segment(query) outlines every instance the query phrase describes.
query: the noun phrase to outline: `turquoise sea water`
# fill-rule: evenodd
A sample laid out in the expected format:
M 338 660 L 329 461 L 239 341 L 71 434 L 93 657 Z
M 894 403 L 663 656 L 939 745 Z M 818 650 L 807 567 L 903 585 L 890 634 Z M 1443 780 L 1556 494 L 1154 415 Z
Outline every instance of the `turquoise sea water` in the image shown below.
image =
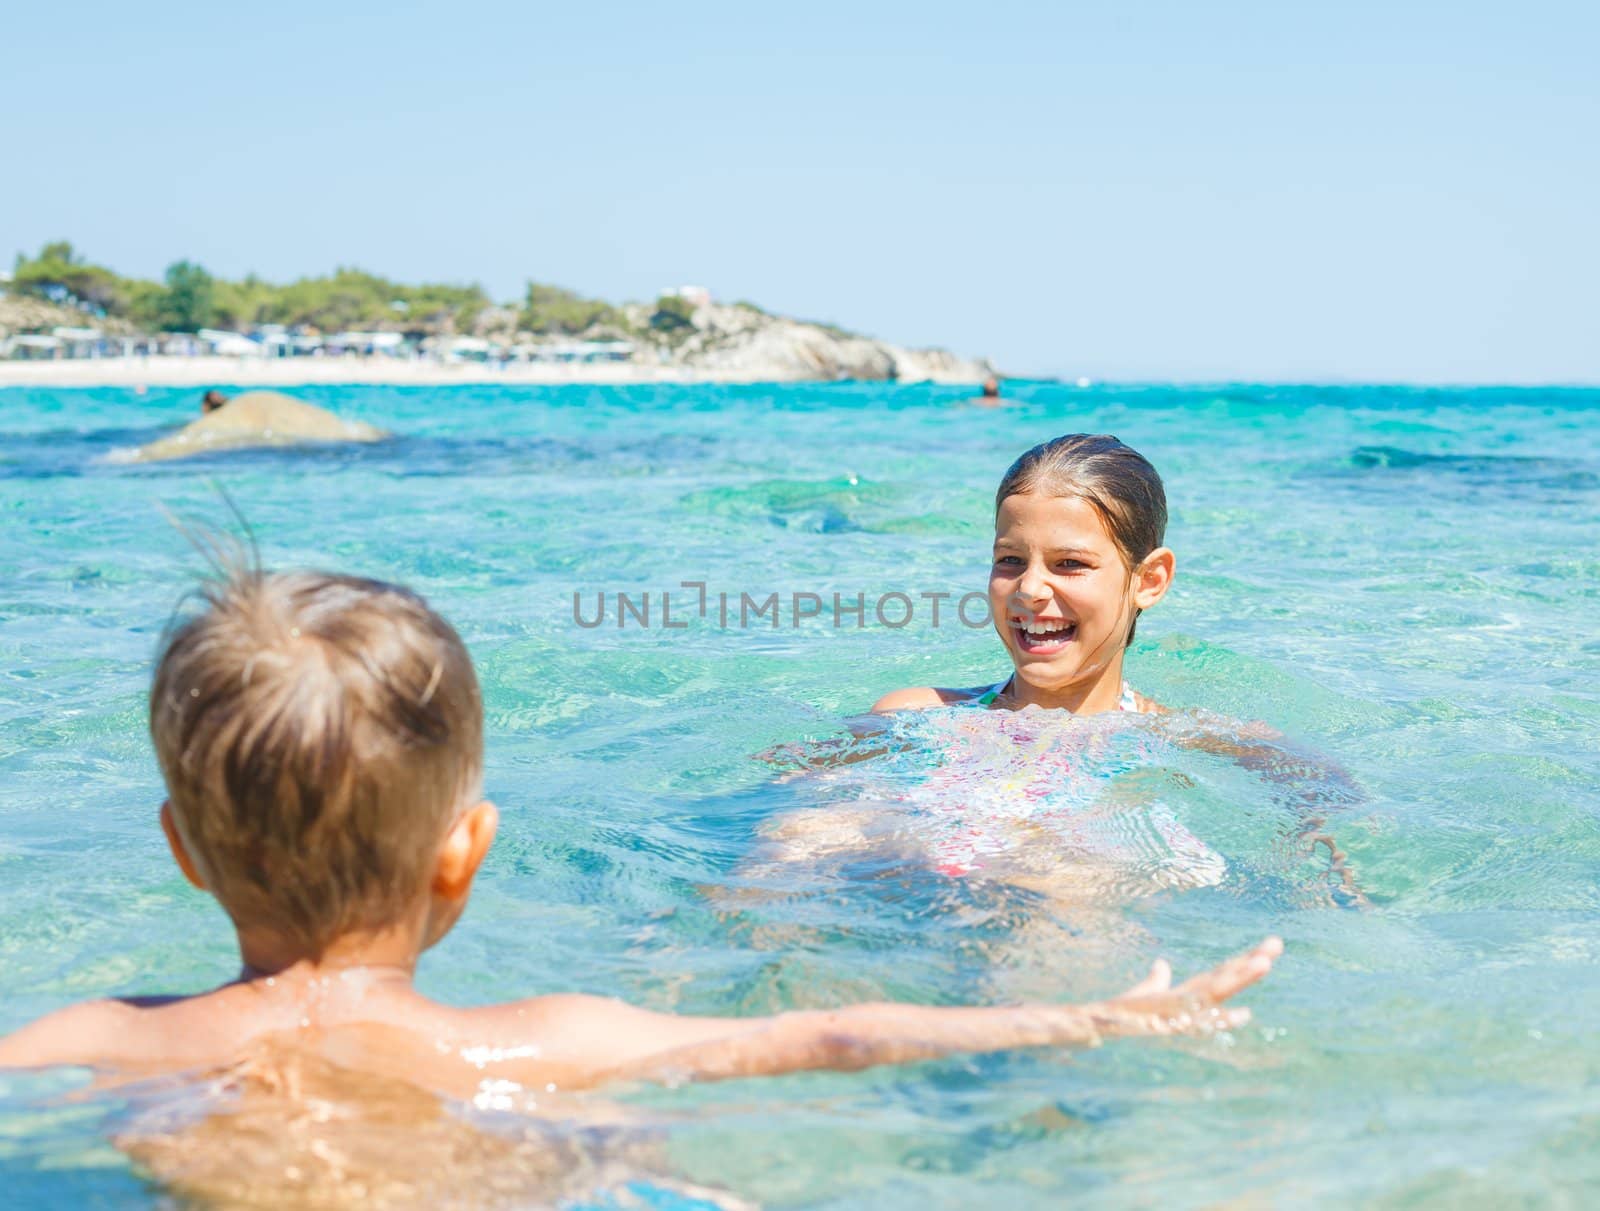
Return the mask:
M 777 1207 L 1358 1205 L 1582 1205 L 1600 1190 L 1600 472 L 1600 391 L 1235 387 L 1077 388 L 1018 384 L 1005 410 L 962 407 L 963 389 L 874 385 L 638 388 L 304 388 L 300 396 L 405 435 L 376 447 L 251 453 L 147 467 L 105 461 L 191 417 L 194 392 L 0 389 L 0 1031 L 84 996 L 197 989 L 232 975 L 231 937 L 221 912 L 182 883 L 154 823 L 161 792 L 143 722 L 153 645 L 199 563 L 160 509 L 223 522 L 213 481 L 239 502 L 270 565 L 324 565 L 412 583 L 457 624 L 478 662 L 488 706 L 488 789 L 504 820 L 470 913 L 423 967 L 424 991 L 463 1005 L 559 989 L 621 994 L 658 1009 L 748 1014 L 882 997 L 939 1003 L 1109 995 L 1160 952 L 1190 971 L 1277 931 L 1289 953 L 1248 1000 L 1257 1021 L 1228 1040 L 1118 1044 L 1072 1056 L 1022 1052 L 884 1070 L 628 1094 L 681 1178 Z M 826 739 L 888 688 L 989 683 L 1007 671 L 993 634 L 916 616 L 910 625 L 716 625 L 715 594 L 961 592 L 985 586 L 991 491 L 1008 462 L 1033 442 L 1073 430 L 1114 432 L 1147 454 L 1167 478 L 1180 575 L 1172 595 L 1141 622 L 1129 680 L 1160 702 L 1270 723 L 1344 768 L 1359 790 L 1326 798 L 1368 904 L 1352 907 L 1288 844 L 1297 810 L 1320 794 L 1125 728 L 1060 732 L 1078 766 L 1132 812 L 1173 821 L 1227 864 L 1212 883 L 1131 887 L 1115 911 L 1081 918 L 1025 892 L 875 852 L 811 864 L 774 864 L 757 835 L 799 809 L 897 810 L 902 833 L 935 824 L 907 802 L 908 762 L 947 812 L 1029 767 L 1016 746 L 1039 742 L 997 724 L 947 762 L 949 718 L 909 726 L 900 755 L 818 778 L 787 779 L 753 753 Z M 156 1206 L 160 1198 L 106 1141 L 129 1111 L 115 1100 L 65 1098 L 81 1077 L 0 1076 L 0 1183 L 8 1205 Z M 572 594 L 680 592 L 680 581 L 706 581 L 713 614 L 682 629 L 575 625 Z

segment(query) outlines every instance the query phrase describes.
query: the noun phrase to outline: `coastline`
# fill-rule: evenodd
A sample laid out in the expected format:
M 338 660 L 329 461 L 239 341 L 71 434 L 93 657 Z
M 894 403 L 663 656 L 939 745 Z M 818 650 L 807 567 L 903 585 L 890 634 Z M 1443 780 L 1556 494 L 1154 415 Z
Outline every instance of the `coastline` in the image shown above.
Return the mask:
M 501 365 L 355 356 L 262 359 L 215 356 L 154 356 L 0 362 L 0 387 L 284 387 L 337 384 L 403 386 L 479 385 L 490 384 L 556 385 L 567 384 L 616 385 L 836 381 L 818 376 L 787 376 L 730 367 L 689 367 L 668 364 L 604 363 L 580 364 L 512 363 Z M 946 375 L 934 374 L 903 380 L 967 385 L 974 381 L 970 372 Z

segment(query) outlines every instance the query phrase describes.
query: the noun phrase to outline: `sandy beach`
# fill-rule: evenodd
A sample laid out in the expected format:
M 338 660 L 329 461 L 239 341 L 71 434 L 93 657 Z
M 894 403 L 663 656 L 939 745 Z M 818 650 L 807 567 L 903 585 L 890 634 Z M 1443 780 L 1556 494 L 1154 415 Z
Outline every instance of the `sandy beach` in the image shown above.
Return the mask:
M 250 359 L 209 356 L 142 357 L 14 361 L 0 361 L 0 386 L 117 387 L 162 386 L 239 386 L 284 387 L 309 384 L 358 384 L 424 386 L 491 383 L 552 384 L 635 384 L 762 381 L 731 370 L 688 369 L 680 366 L 628 363 L 560 364 L 539 363 L 479 364 L 373 357 Z

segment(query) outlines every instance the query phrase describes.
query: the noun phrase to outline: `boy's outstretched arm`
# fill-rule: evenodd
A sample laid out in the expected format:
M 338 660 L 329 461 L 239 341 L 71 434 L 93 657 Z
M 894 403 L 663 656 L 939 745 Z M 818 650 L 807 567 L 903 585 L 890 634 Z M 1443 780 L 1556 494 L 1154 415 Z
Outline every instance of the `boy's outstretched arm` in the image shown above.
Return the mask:
M 890 1003 L 865 1004 L 833 1010 L 798 1011 L 757 1019 L 699 1018 L 660 1014 L 604 999 L 574 996 L 543 999 L 540 1023 L 555 1043 L 546 1054 L 588 1074 L 584 1085 L 631 1079 L 673 1081 L 710 1080 L 820 1069 L 849 1070 L 929 1059 L 956 1053 L 977 1053 L 1025 1047 L 1090 1047 L 1107 1039 L 1142 1035 L 1205 1034 L 1242 1025 L 1250 1018 L 1247 1009 L 1225 1007 L 1225 1002 L 1266 975 L 1283 944 L 1270 937 L 1254 949 L 1173 988 L 1168 965 L 1158 962 L 1146 980 L 1111 1000 L 1080 1005 L 949 1008 Z

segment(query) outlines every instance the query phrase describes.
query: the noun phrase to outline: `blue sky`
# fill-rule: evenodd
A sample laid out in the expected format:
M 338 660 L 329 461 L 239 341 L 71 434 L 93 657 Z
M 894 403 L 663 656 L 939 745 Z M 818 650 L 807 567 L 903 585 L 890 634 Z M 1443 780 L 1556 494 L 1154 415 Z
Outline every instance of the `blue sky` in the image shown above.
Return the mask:
M 182 256 L 222 273 L 289 277 L 351 263 L 396 277 L 480 281 L 498 296 L 519 297 L 529 276 L 620 299 L 684 282 L 898 340 L 989 354 L 1010 372 L 1145 378 L 1600 382 L 1600 5 L 1577 2 L 1202 2 L 882 4 L 457 4 L 12 6 L 0 38 L 0 97 L 9 116 L 0 203 L 0 257 L 65 236 L 92 259 L 151 277 Z

